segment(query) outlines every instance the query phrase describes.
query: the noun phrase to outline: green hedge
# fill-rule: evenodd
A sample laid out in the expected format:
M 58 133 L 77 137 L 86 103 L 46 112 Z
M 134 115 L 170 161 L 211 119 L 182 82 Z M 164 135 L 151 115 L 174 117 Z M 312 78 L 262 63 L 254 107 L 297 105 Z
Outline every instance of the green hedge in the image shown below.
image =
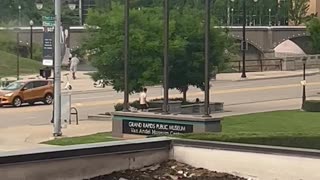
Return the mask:
M 309 100 L 305 102 L 303 106 L 303 110 L 309 112 L 320 112 L 320 100 Z

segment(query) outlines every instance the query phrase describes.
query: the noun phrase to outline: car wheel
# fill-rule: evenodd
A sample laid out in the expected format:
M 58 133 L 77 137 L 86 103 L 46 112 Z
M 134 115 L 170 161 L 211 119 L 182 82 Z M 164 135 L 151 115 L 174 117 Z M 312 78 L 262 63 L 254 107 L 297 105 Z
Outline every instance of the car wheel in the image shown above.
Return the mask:
M 52 104 L 53 100 L 53 98 L 52 94 L 46 94 L 46 95 L 43 102 L 48 105 Z
M 22 105 L 22 101 L 20 97 L 15 97 L 13 101 L 13 106 L 16 107 L 21 107 Z

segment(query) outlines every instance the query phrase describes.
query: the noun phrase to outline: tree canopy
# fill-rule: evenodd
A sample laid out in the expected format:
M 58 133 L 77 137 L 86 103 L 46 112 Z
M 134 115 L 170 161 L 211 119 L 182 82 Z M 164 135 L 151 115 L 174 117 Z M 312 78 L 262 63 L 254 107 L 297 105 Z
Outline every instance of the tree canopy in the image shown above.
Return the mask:
M 320 52 L 320 20 L 318 18 L 314 18 L 310 20 L 307 24 L 307 30 L 310 34 L 312 42 L 312 46 L 315 53 L 319 54 Z
M 171 9 L 170 21 L 169 58 L 169 78 L 170 76 L 169 84 L 170 88 L 176 88 L 182 92 L 186 92 L 189 85 L 193 85 L 202 89 L 204 85 L 204 20 L 204 12 L 190 6 L 186 6 L 181 9 Z M 130 93 L 139 92 L 144 86 L 158 84 L 162 81 L 163 53 L 163 32 L 162 7 L 153 7 L 131 8 L 130 13 L 130 43 L 129 76 L 129 89 Z M 94 53 L 91 57 L 93 65 L 99 70 L 95 76 L 109 81 L 116 91 L 123 91 L 124 87 L 123 46 L 124 33 L 123 30 L 123 6 L 119 5 L 112 6 L 112 11 L 106 12 L 90 11 L 88 19 L 88 25 L 99 28 L 91 31 L 91 35 L 84 45 L 84 47 Z M 210 36 L 211 44 L 210 64 L 209 68 L 212 73 L 214 66 L 224 68 L 224 62 L 228 60 L 227 55 L 228 49 L 233 47 L 233 42 L 222 29 L 218 29 L 212 28 Z M 215 22 L 213 17 L 212 22 Z

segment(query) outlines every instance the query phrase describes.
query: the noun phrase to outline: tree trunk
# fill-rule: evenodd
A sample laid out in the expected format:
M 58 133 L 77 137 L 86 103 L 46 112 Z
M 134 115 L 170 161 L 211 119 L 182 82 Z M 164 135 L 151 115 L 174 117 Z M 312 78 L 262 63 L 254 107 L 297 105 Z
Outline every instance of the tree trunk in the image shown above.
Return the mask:
M 188 88 L 183 88 L 183 102 L 186 102 L 187 100 L 187 94 Z

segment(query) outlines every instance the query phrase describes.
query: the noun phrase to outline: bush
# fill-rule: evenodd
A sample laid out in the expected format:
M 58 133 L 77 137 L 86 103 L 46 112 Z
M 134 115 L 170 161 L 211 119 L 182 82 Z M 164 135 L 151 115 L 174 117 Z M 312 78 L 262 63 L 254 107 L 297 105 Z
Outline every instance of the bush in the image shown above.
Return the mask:
M 303 110 L 309 112 L 320 112 L 320 100 L 308 100 L 307 102 L 306 100 L 303 106 Z
M 157 101 L 161 101 L 164 99 L 162 98 L 155 98 L 157 99 L 153 99 L 149 101 L 149 108 L 161 108 L 162 104 L 154 103 L 153 102 Z M 171 101 L 182 101 L 182 105 L 185 105 L 191 104 L 195 103 L 191 101 L 183 102 L 183 98 L 172 98 L 168 100 Z M 139 100 L 137 100 L 130 103 L 131 108 L 132 107 L 139 109 L 140 107 L 140 105 Z M 123 103 L 119 103 L 114 106 L 115 111 L 122 111 L 123 109 Z

